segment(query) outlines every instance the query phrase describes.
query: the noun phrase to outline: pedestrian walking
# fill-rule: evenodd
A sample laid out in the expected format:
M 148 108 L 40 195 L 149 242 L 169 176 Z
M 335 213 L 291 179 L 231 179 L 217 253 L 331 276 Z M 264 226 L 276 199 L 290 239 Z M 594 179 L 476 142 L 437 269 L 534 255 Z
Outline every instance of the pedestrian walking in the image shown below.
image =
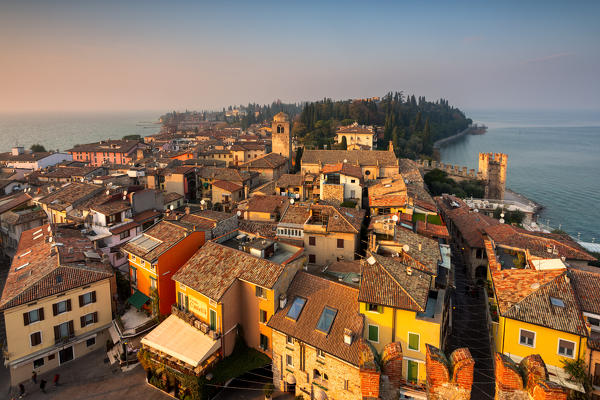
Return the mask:
M 23 383 L 19 384 L 19 398 L 23 398 L 25 395 L 25 388 L 23 384 L 21 384 Z
M 37 375 L 36 371 L 33 371 L 32 374 L 32 378 L 31 378 L 34 384 L 37 384 Z
M 59 374 L 55 374 L 53 381 L 54 385 L 54 386 L 58 386 L 59 382 L 60 375 Z
M 47 393 L 46 392 L 45 388 L 47 383 L 46 380 L 42 379 L 40 382 L 40 388 L 43 393 Z

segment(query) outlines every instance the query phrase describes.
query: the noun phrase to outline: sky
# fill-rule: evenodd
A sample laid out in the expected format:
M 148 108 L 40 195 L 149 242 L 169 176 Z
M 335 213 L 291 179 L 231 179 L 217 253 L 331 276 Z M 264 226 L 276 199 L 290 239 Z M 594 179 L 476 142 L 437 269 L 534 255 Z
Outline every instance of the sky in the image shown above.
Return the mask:
M 289 103 L 326 98 L 342 99 L 378 96 L 396 90 L 433 99 L 444 98 L 461 109 L 600 109 L 600 2 L 556 1 L 382 1 L 207 1 L 59 1 L 0 0 L 0 112 L 7 112 L 219 109 L 230 104 L 269 103 L 278 98 Z

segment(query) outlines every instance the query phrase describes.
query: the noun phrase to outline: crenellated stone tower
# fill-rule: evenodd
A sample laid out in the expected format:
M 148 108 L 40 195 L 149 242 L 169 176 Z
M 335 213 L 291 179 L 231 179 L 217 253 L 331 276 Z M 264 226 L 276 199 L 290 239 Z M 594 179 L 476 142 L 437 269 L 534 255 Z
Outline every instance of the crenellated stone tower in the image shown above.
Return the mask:
M 288 159 L 288 166 L 291 166 L 292 154 L 292 145 L 290 124 L 288 115 L 282 112 L 280 112 L 274 116 L 272 124 L 272 152 L 283 156 Z
M 504 198 L 506 182 L 507 162 L 508 155 L 501 153 L 479 153 L 479 163 L 478 168 L 481 179 L 483 179 L 485 183 L 485 199 L 503 200 Z

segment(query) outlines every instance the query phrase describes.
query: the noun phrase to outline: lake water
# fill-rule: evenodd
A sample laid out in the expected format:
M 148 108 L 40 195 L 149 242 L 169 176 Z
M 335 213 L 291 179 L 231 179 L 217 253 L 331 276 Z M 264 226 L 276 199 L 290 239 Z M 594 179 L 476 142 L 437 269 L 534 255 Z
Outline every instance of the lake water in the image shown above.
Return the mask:
M 106 139 L 120 139 L 124 136 L 134 134 L 145 136 L 159 132 L 160 126 L 151 122 L 156 122 L 161 112 L 123 112 L 121 113 L 76 113 L 0 114 L 0 151 L 8 151 L 17 144 L 21 145 L 27 148 L 36 143 L 44 145 L 46 149 L 58 149 L 62 151 L 70 148 L 76 144 L 90 143 Z
M 600 208 L 598 204 L 600 197 L 600 111 L 543 112 L 537 111 L 479 111 L 466 111 L 474 121 L 489 126 L 486 135 L 469 135 L 454 142 L 441 149 L 441 162 L 477 168 L 478 152 L 502 152 L 508 154 L 507 187 L 545 206 L 540 216 L 542 222 L 563 229 L 573 236 L 585 241 L 600 241 Z

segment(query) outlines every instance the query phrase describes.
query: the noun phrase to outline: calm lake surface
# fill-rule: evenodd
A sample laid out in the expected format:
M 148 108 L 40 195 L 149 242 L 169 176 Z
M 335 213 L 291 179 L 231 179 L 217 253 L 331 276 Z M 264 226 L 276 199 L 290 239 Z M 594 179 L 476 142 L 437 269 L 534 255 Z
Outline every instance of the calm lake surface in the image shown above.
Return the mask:
M 583 241 L 600 241 L 600 111 L 572 111 L 568 112 L 530 111 L 497 111 L 467 110 L 466 114 L 476 122 L 486 124 L 488 128 L 486 135 L 468 135 L 441 149 L 441 162 L 477 168 L 478 152 L 502 152 L 508 154 L 507 187 L 545 206 L 540 217 L 542 222 L 563 229 L 576 238 L 579 234 Z

